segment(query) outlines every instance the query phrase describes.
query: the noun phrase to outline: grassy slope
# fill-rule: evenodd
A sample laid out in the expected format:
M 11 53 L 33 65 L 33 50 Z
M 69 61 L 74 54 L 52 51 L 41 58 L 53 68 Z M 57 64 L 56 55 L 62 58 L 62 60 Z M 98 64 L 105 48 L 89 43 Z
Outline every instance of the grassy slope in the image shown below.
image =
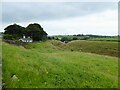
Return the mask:
M 64 51 L 57 47 L 53 46 L 53 42 L 44 42 L 40 43 L 36 43 L 30 44 L 26 47 L 32 49 L 26 49 L 22 47 L 19 47 L 3 43 L 3 80 L 5 83 L 5 87 L 26 87 L 39 88 L 37 87 L 43 88 L 47 87 L 51 88 L 55 87 L 84 87 L 90 87 L 94 88 L 95 87 L 105 88 L 113 87 L 117 87 L 118 80 L 117 75 L 118 77 L 118 67 L 117 62 L 118 64 L 117 58 L 113 57 L 105 56 L 94 54 L 89 53 L 77 52 Z M 12 80 L 11 77 L 14 73 L 17 76 L 19 80 Z M 62 47 L 63 44 L 58 44 Z
M 1 43 L 2 39 L 0 35 L 0 90 L 1 90 L 2 86 L 2 58 L 1 60 L 2 56 L 1 58 L 2 54 L 2 41 Z
M 102 55 L 108 55 L 118 57 L 118 42 L 114 42 L 100 41 L 89 41 L 83 40 L 79 41 L 81 40 L 77 40 L 75 41 L 74 41 L 67 43 L 65 47 L 63 47 L 64 49 L 78 51 L 87 52 L 94 53 Z
M 87 40 L 101 41 L 120 41 L 120 38 L 114 37 L 112 38 L 91 38 Z

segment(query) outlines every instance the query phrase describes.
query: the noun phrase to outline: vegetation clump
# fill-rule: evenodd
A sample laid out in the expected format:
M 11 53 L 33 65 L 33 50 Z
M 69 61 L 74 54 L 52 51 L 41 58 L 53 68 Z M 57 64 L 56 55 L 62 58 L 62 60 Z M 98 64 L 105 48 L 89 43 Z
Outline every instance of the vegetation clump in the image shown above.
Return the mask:
M 29 24 L 26 28 L 16 24 L 11 25 L 7 26 L 4 30 L 5 30 L 3 38 L 7 40 L 18 40 L 23 37 L 24 34 L 26 37 L 30 37 L 34 40 L 32 41 L 43 41 L 47 40 L 47 34 L 39 24 L 35 23 L 33 24 Z

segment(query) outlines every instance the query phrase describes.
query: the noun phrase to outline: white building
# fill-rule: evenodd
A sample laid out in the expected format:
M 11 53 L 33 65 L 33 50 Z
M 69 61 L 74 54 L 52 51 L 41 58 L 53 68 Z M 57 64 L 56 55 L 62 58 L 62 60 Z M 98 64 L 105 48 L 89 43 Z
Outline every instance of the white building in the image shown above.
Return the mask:
M 24 35 L 23 38 L 19 39 L 19 41 L 26 42 L 33 42 L 32 38 L 28 37 L 27 39 Z

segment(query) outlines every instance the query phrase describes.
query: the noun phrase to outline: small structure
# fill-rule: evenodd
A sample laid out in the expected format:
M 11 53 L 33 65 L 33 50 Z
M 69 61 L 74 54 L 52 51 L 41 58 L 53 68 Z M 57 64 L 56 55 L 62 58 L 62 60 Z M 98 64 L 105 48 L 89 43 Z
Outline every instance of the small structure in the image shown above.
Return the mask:
M 32 38 L 28 37 L 27 39 L 23 34 L 23 38 L 19 39 L 19 41 L 26 42 L 33 42 Z

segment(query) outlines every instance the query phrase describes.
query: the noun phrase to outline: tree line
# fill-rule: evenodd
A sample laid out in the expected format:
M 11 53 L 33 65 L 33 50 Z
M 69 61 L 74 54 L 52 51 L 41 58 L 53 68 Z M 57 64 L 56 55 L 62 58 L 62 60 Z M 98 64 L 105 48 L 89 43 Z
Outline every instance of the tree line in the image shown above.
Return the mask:
M 41 26 L 42 25 L 37 24 L 39 23 L 33 23 L 35 24 L 30 24 L 26 27 L 23 27 L 19 25 L 15 24 L 7 26 L 4 30 L 5 30 L 3 38 L 5 39 L 12 40 L 18 40 L 23 37 L 23 35 L 26 37 L 30 37 L 34 40 L 32 41 L 43 41 L 47 40 L 47 35 L 48 35 Z

